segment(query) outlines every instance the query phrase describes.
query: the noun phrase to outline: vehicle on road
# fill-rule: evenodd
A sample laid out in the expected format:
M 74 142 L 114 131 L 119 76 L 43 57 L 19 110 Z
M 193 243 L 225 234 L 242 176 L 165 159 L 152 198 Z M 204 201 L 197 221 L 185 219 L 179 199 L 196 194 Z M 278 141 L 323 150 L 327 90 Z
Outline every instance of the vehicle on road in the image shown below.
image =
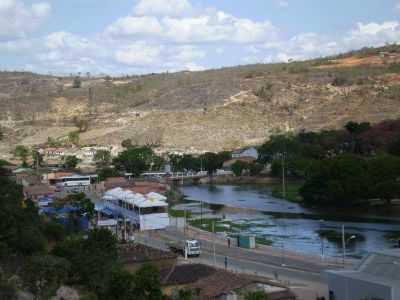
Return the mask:
M 170 250 L 176 253 L 179 253 L 186 257 L 186 255 L 189 257 L 195 256 L 197 257 L 201 254 L 201 250 L 199 241 L 195 240 L 184 240 L 180 241 L 172 242 L 168 243 L 168 245 Z

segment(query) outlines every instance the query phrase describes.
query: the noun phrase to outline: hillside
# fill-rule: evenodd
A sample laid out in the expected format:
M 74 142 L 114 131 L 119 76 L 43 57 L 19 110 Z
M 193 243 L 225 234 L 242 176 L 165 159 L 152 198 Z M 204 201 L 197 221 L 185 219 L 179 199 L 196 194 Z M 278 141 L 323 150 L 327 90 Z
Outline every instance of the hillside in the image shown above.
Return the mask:
M 232 149 L 260 143 L 278 131 L 316 130 L 342 127 L 348 120 L 376 122 L 400 117 L 400 47 L 390 46 L 379 49 L 366 49 L 330 58 L 284 64 L 264 64 L 243 66 L 198 72 L 186 72 L 117 78 L 91 78 L 83 75 L 81 88 L 73 88 L 73 78 L 47 76 L 28 73 L 0 72 L 0 123 L 6 139 L 0 143 L 0 154 L 5 157 L 16 144 L 33 145 L 46 142 L 49 137 L 61 139 L 76 129 L 76 119 L 88 121 L 88 127 L 80 136 L 81 143 L 116 144 L 127 138 L 139 143 L 160 143 L 163 150 L 176 149 L 193 152 L 198 151 Z

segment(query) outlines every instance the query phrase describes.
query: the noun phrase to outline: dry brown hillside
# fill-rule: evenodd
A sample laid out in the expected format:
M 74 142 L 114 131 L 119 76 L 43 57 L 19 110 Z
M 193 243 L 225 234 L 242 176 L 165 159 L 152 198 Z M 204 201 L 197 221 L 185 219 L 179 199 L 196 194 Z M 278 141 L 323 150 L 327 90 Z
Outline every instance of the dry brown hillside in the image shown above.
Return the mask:
M 6 138 L 0 143 L 0 153 L 5 155 L 17 144 L 33 145 L 46 142 L 48 137 L 63 139 L 71 131 L 76 130 L 76 120 L 86 120 L 89 125 L 80 136 L 81 143 L 118 144 L 124 139 L 129 138 L 139 143 L 159 141 L 163 149 L 178 149 L 188 151 L 197 151 L 231 149 L 260 143 L 277 131 L 294 130 L 316 130 L 340 127 L 349 120 L 376 122 L 400 117 L 400 49 L 391 45 L 390 49 L 369 49 L 338 57 L 285 64 L 252 65 L 199 72 L 186 72 L 117 78 L 82 78 L 82 88 L 72 88 L 73 78 L 36 75 L 29 73 L 0 72 L 0 123 Z

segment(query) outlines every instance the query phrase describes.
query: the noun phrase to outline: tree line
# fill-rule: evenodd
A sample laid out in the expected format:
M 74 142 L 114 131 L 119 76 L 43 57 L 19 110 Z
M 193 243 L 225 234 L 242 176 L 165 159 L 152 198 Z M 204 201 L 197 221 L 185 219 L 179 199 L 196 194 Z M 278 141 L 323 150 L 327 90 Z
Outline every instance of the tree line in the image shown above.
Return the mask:
M 284 134 L 272 136 L 270 140 L 259 147 L 260 157 L 260 162 L 271 164 L 271 175 L 281 177 L 284 169 L 287 177 L 295 178 L 304 180 L 304 184 L 300 191 L 304 201 L 312 204 L 323 205 L 327 204 L 341 206 L 354 205 L 372 199 L 380 199 L 389 202 L 394 199 L 400 199 L 400 120 L 382 122 L 373 126 L 369 123 L 348 122 L 342 130 L 326 130 L 319 132 L 301 132 L 297 134 Z

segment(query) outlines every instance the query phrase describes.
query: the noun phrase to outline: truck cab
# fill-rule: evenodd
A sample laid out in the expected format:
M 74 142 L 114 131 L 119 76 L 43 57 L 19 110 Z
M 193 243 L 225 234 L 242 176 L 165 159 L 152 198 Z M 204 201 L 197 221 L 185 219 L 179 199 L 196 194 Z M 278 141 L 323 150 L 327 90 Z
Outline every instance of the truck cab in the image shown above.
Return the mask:
M 201 253 L 200 244 L 197 240 L 193 239 L 191 240 L 185 240 L 174 242 L 169 243 L 169 247 L 173 252 L 182 254 L 183 256 L 187 255 L 188 257 L 191 256 L 199 256 Z
M 186 252 L 188 256 L 199 256 L 201 253 L 200 245 L 198 241 L 196 240 L 186 240 L 185 242 L 185 246 Z

